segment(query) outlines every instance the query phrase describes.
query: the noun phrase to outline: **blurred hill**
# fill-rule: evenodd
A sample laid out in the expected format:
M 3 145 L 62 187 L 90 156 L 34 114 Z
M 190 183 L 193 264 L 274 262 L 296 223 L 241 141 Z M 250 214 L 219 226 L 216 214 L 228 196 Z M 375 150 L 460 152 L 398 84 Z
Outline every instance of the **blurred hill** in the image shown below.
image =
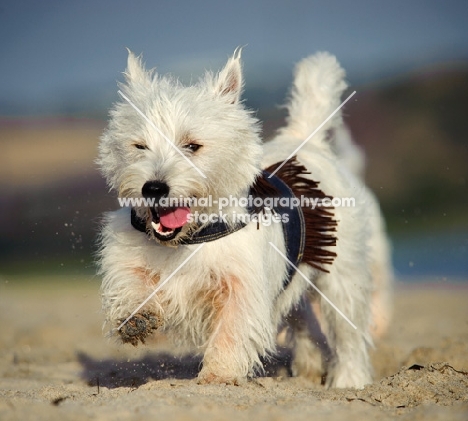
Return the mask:
M 466 112 L 468 108 L 468 67 L 459 67 L 452 69 L 428 69 L 380 84 L 356 87 L 357 95 L 345 108 L 346 120 L 356 140 L 365 150 L 368 162 L 367 181 L 381 201 L 391 232 L 416 232 L 449 229 L 460 229 L 468 233 L 468 124 Z M 94 271 L 92 254 L 94 250 L 100 215 L 105 211 L 117 208 L 116 198 L 109 193 L 94 164 L 99 137 L 106 123 L 102 118 L 103 110 L 96 110 L 91 116 L 75 105 L 65 106 L 67 117 L 39 118 L 0 118 L 0 136 L 3 152 L 0 156 L 0 267 L 2 272 L 11 273 L 20 270 L 41 270 Z M 273 106 L 283 102 L 289 81 L 272 89 L 254 89 L 245 91 L 247 105 L 255 109 L 264 123 L 264 132 L 266 139 L 283 123 L 285 111 Z
M 364 148 L 368 156 L 367 180 L 369 185 L 378 196 L 393 230 L 433 229 L 460 226 L 468 227 L 468 121 L 467 117 L 468 101 L 468 68 L 451 70 L 427 69 L 403 79 L 390 81 L 379 87 L 367 87 L 358 91 L 357 99 L 346 109 L 347 121 L 355 138 Z
M 0 135 L 3 153 L 0 157 L 0 266 L 4 272 L 36 270 L 52 271 L 70 268 L 74 271 L 93 270 L 92 256 L 98 224 L 99 214 L 114 207 L 114 203 L 94 165 L 99 137 L 106 122 L 87 119 L 61 118 L 0 120 Z

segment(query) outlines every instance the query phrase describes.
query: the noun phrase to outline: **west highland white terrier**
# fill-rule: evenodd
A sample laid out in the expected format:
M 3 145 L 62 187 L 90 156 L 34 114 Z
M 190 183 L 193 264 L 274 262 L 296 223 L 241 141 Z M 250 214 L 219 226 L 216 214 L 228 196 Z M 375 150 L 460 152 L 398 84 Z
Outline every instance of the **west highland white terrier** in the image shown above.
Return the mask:
M 158 328 L 181 342 L 189 342 L 203 352 L 203 364 L 197 380 L 201 383 L 236 383 L 263 371 L 261 360 L 275 354 L 277 332 L 287 321 L 293 334 L 293 373 L 299 375 L 324 374 L 326 387 L 361 387 L 373 379 L 368 350 L 372 343 L 372 330 L 386 323 L 391 275 L 386 238 L 377 202 L 361 181 L 362 159 L 346 132 L 338 111 L 308 141 L 301 145 L 339 106 L 341 96 L 346 87 L 344 72 L 333 56 L 322 52 L 301 61 L 297 66 L 289 103 L 287 124 L 271 142 L 261 143 L 258 120 L 240 101 L 243 81 L 239 48 L 218 74 L 208 72 L 194 86 L 184 86 L 174 78 L 146 70 L 140 59 L 129 53 L 124 83 L 119 86 L 122 100 L 115 104 L 100 144 L 99 166 L 110 188 L 128 205 L 106 215 L 101 237 L 100 267 L 103 306 L 110 329 L 124 341 L 137 346 Z M 319 303 L 319 327 L 310 301 Z M 344 198 L 353 198 L 353 206 L 339 206 Z

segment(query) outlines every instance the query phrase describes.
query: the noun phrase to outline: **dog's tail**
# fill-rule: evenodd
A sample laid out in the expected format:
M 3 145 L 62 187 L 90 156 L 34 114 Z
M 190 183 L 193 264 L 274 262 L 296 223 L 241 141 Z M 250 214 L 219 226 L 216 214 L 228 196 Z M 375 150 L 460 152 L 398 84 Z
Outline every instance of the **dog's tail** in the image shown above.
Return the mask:
M 345 80 L 345 73 L 334 56 L 325 52 L 319 52 L 302 60 L 296 65 L 294 79 L 289 102 L 286 106 L 288 110 L 287 125 L 280 131 L 284 134 L 300 138 L 304 140 L 317 130 L 318 126 L 323 125 L 313 136 L 311 143 L 327 142 L 327 132 L 341 125 L 342 121 L 341 112 L 336 112 L 333 117 L 323 124 L 341 104 L 341 95 L 347 87 Z

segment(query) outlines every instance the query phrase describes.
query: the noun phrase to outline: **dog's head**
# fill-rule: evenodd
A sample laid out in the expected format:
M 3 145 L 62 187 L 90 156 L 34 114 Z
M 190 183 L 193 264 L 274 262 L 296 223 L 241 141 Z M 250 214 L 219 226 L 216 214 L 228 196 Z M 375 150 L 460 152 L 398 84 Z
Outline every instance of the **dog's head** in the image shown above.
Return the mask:
M 246 193 L 260 171 L 261 145 L 257 121 L 240 101 L 242 86 L 242 74 L 239 49 L 217 75 L 209 72 L 194 85 L 184 86 L 172 77 L 158 75 L 152 70 L 146 71 L 140 59 L 129 52 L 125 81 L 119 86 L 121 99 L 112 109 L 108 126 L 101 138 L 98 164 L 111 189 L 115 190 L 121 198 L 143 198 L 155 201 L 153 206 L 134 206 L 139 218 L 146 221 L 146 226 L 156 240 L 164 244 L 176 244 L 197 226 L 188 222 L 190 212 L 211 212 L 218 207 L 192 207 L 190 200 L 211 197 L 214 202 L 221 197 L 241 197 Z M 168 204 L 170 199 L 179 199 L 176 205 Z M 162 199 L 166 205 L 156 206 Z

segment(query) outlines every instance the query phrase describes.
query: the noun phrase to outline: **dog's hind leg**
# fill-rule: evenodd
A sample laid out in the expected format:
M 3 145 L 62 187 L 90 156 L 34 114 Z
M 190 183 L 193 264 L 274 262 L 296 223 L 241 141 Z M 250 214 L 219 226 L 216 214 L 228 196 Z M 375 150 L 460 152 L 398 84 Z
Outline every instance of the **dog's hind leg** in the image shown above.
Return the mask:
M 332 359 L 333 351 L 329 346 L 326 338 L 322 331 L 316 316 L 313 311 L 309 299 L 304 294 L 299 303 L 294 306 L 287 318 L 289 324 L 293 330 L 294 338 L 293 358 L 291 367 L 293 375 L 306 377 L 317 383 L 321 383 L 324 375 L 325 368 Z
M 372 343 L 370 332 L 370 280 L 358 279 L 369 275 L 357 265 L 355 267 L 347 267 L 343 275 L 334 268 L 327 276 L 322 277 L 318 287 L 334 306 L 322 298 L 320 304 L 322 320 L 329 345 L 335 351 L 332 359 L 328 364 L 325 386 L 342 388 L 351 387 L 360 388 L 372 381 L 372 370 L 368 350 Z M 341 311 L 341 315 L 337 310 Z

